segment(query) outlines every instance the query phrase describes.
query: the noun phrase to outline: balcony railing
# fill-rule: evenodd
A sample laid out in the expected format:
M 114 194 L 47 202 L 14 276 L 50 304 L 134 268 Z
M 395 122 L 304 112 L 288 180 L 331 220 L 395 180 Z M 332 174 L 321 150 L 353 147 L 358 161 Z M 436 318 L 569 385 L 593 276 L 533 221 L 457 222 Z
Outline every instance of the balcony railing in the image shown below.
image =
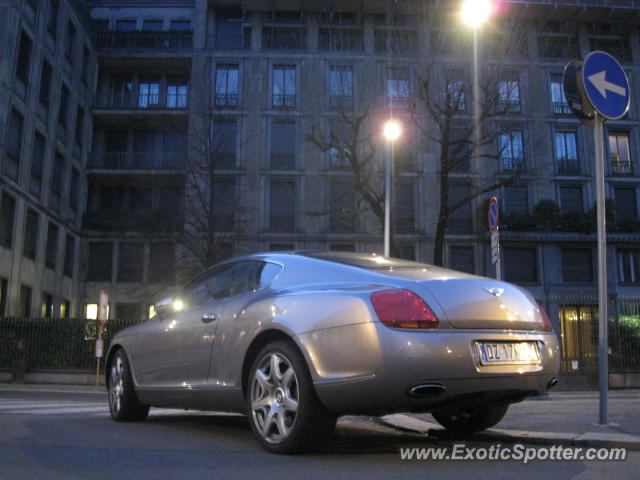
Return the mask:
M 215 105 L 218 107 L 226 107 L 228 108 L 233 107 L 237 107 L 239 104 L 239 94 L 223 93 L 216 93 L 215 96 Z
M 92 152 L 89 163 L 89 168 L 109 170 L 184 170 L 185 166 L 185 152 Z
M 353 100 L 353 96 L 347 95 L 330 95 L 329 102 L 330 100 L 330 106 L 331 110 L 337 111 L 346 110 L 352 110 L 354 104 Z
M 576 175 L 581 174 L 579 161 L 576 159 L 561 159 L 558 163 L 558 173 L 562 175 Z
M 98 49 L 132 49 L 161 50 L 165 49 L 172 50 L 183 50 L 192 48 L 192 32 L 104 32 L 97 34 L 96 41 Z
M 633 162 L 625 162 L 611 161 L 611 174 L 619 176 L 630 176 L 634 175 Z
M 188 94 L 174 94 L 162 95 L 158 94 L 115 93 L 97 94 L 94 107 L 104 109 L 185 109 L 188 105 Z
M 296 95 L 278 94 L 273 94 L 273 107 L 278 108 L 294 108 L 296 105 Z
M 519 101 L 501 100 L 497 104 L 498 112 L 503 113 L 521 113 L 521 105 Z
M 409 108 L 410 104 L 410 98 L 407 96 L 403 96 L 387 95 L 387 101 L 389 108 L 405 109 Z
M 166 211 L 168 210 L 135 211 L 112 209 L 108 210 L 95 210 L 87 211 L 83 217 L 83 228 L 88 230 L 101 231 L 126 231 L 149 232 L 171 232 L 179 230 L 183 225 L 184 220 L 183 213 L 178 210 Z
M 552 102 L 552 110 L 553 114 L 560 115 L 564 115 L 571 114 L 572 112 L 570 107 L 568 103 L 566 102 Z

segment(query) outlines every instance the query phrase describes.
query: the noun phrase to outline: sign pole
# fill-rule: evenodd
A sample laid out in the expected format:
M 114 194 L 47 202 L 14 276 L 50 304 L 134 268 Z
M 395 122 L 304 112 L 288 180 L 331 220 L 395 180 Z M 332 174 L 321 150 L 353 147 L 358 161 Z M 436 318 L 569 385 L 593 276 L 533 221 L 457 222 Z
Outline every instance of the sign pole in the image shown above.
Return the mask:
M 599 389 L 600 393 L 599 414 L 599 425 L 607 425 L 608 364 L 608 317 L 607 312 L 608 300 L 607 296 L 606 231 L 604 157 L 603 118 L 596 112 L 594 124 L 594 134 L 596 169 L 597 211 L 598 266 L 599 302 Z
M 496 279 L 501 282 L 501 257 L 500 253 L 499 240 L 498 241 L 498 245 L 497 247 L 498 251 L 496 263 Z M 499 234 L 499 226 L 496 230 L 496 236 L 500 235 Z

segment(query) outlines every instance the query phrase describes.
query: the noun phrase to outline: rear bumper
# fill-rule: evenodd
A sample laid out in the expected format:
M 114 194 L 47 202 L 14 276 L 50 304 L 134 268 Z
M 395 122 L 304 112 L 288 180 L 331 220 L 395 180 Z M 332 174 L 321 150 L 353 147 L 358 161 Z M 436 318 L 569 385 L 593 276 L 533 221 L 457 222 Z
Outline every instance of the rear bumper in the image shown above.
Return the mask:
M 307 333 L 301 337 L 319 398 L 326 408 L 340 414 L 379 414 L 406 411 L 428 411 L 458 403 L 491 401 L 516 402 L 527 396 L 545 392 L 549 381 L 558 375 L 560 364 L 560 352 L 557 339 L 554 333 L 487 330 L 466 331 L 447 329 L 420 332 L 390 329 L 376 322 Z M 502 341 L 539 341 L 542 359 L 539 365 L 481 366 L 474 343 L 481 340 Z M 409 395 L 409 388 L 422 384 L 438 384 L 445 387 L 443 392 L 419 398 Z

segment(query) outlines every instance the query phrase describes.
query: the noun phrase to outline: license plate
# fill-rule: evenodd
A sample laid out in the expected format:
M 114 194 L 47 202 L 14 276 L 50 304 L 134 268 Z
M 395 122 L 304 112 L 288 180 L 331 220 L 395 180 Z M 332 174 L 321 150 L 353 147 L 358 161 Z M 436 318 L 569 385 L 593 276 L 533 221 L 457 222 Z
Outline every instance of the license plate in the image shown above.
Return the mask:
M 477 342 L 480 352 L 482 364 L 536 364 L 540 362 L 540 356 L 537 342 Z

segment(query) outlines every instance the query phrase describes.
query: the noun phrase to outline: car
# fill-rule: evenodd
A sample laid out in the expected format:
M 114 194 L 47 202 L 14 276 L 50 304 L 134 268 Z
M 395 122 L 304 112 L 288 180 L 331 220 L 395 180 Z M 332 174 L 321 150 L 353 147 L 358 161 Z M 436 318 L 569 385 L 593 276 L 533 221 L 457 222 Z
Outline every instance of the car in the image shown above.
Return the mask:
M 288 252 L 255 254 L 228 260 L 209 268 L 189 282 L 178 295 L 155 304 L 155 317 L 116 333 L 107 354 L 105 374 L 111 417 L 120 422 L 145 420 L 151 407 L 161 407 L 239 412 L 246 414 L 255 436 L 269 452 L 296 453 L 318 448 L 332 431 L 340 414 L 382 415 L 397 412 L 430 412 L 441 425 L 454 432 L 465 433 L 488 428 L 500 422 L 510 404 L 543 393 L 556 383 L 560 362 L 559 343 L 546 314 L 527 291 L 512 284 L 421 263 L 364 253 L 328 252 Z

